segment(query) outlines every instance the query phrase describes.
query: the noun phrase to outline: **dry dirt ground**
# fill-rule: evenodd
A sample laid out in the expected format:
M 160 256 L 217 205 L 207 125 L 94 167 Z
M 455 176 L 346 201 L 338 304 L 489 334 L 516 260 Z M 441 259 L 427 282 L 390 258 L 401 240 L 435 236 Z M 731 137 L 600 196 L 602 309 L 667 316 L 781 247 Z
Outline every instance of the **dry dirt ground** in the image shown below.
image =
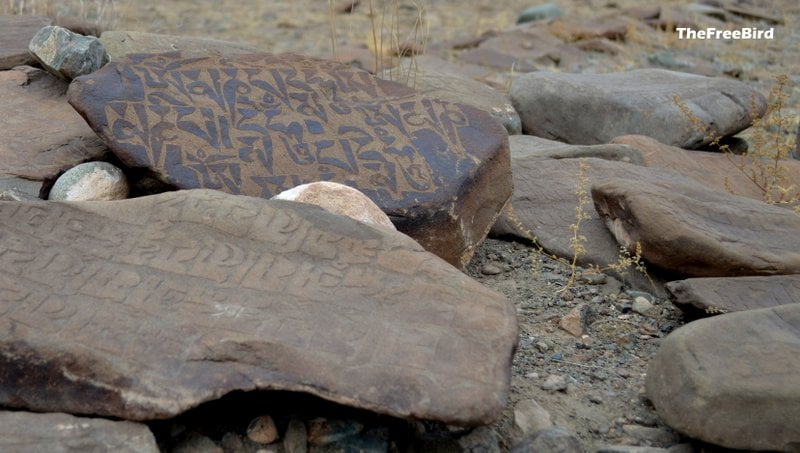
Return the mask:
M 646 437 L 666 433 L 651 430 L 631 429 L 630 425 L 666 429 L 643 394 L 647 365 L 664 336 L 687 321 L 668 301 L 656 299 L 645 315 L 632 310 L 637 294 L 628 294 L 617 280 L 590 275 L 578 280 L 570 290 L 561 292 L 571 269 L 537 253 L 530 244 L 490 239 L 481 246 L 466 272 L 484 284 L 508 296 L 516 305 L 520 327 L 519 347 L 513 365 L 511 403 L 501 419 L 491 427 L 500 435 L 502 448 L 512 447 L 518 435 L 514 427 L 514 408 L 520 400 L 535 399 L 558 423 L 575 431 L 588 452 L 607 444 L 664 446 L 675 441 Z M 331 56 L 331 24 L 327 1 L 321 0 L 157 0 L 121 0 L 110 6 L 101 19 L 111 28 L 207 37 L 247 42 L 274 52 L 294 51 L 324 57 Z M 399 27 L 403 40 L 434 42 L 512 27 L 519 12 L 534 3 L 529 0 L 374 0 L 374 21 L 368 16 L 368 0 L 362 0 L 352 14 L 335 14 L 336 44 L 372 44 L 373 24 Z M 720 44 L 678 42 L 670 32 L 652 31 L 652 35 L 628 44 L 631 59 L 626 68 L 607 68 L 611 71 L 639 67 L 650 52 L 664 49 L 690 54 L 705 50 L 696 46 L 716 45 L 715 60 L 741 68 L 741 76 L 766 92 L 776 74 L 789 73 L 792 86 L 787 115 L 797 117 L 800 53 L 800 1 L 786 0 L 759 3 L 771 13 L 785 18 L 775 41 Z M 623 7 L 640 6 L 643 2 L 631 0 L 562 1 L 568 14 L 583 17 L 613 13 Z M 584 307 L 585 337 L 576 337 L 559 327 L 559 320 L 577 307 Z M 64 3 L 58 7 L 91 17 L 97 10 L 81 11 L 77 1 Z M 672 0 L 646 6 L 684 4 L 689 2 Z M 423 18 L 416 38 L 412 27 L 421 14 Z M 335 7 L 344 7 L 350 0 L 335 0 Z M 554 382 L 556 389 L 543 389 Z

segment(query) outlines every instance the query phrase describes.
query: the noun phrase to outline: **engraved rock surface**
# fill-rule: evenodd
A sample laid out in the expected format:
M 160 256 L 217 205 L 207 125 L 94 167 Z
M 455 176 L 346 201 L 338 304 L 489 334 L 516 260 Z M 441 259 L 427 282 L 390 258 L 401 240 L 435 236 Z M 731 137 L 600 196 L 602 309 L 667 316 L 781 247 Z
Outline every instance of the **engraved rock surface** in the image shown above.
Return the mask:
M 725 154 L 717 152 L 689 151 L 676 147 L 663 144 L 652 138 L 638 135 L 629 135 L 614 138 L 611 143 L 628 145 L 641 151 L 645 166 L 665 169 L 702 183 L 706 186 L 725 191 L 732 190 L 734 194 L 758 200 L 764 200 L 764 193 L 749 177 L 749 172 L 757 167 L 751 157 Z M 788 181 L 800 181 L 800 161 L 786 159 L 779 163 L 785 172 Z M 786 197 L 800 196 L 800 187 L 796 187 L 794 191 L 787 192 Z M 773 195 L 777 200 L 779 196 L 777 189 Z M 763 165 L 772 166 L 773 160 Z
M 640 69 L 621 73 L 595 74 L 579 74 L 539 72 L 520 75 L 513 84 L 510 97 L 522 120 L 524 133 L 574 144 L 603 144 L 618 136 L 631 134 L 646 135 L 666 144 L 686 148 L 697 148 L 711 141 L 705 133 L 695 130 L 687 116 L 681 112 L 672 97 L 678 95 L 693 114 L 706 124 L 713 124 L 719 136 L 734 134 L 748 127 L 754 118 L 763 115 L 766 109 L 766 100 L 760 93 L 741 82 L 724 78 L 713 78 L 659 69 Z
M 694 278 L 670 282 L 664 285 L 673 304 L 686 311 L 708 315 L 722 314 L 732 312 L 772 307 L 788 304 L 800 304 L 800 275 L 777 276 L 734 277 L 718 278 Z
M 649 365 L 646 380 L 647 395 L 664 421 L 674 429 L 690 437 L 729 448 L 745 450 L 797 452 L 800 447 L 800 378 L 800 303 L 727 314 L 692 322 L 676 330 L 663 340 L 661 348 Z
M 184 57 L 188 58 L 214 56 L 222 56 L 238 54 L 263 52 L 263 50 L 246 43 L 223 41 L 198 37 L 176 36 L 133 31 L 122 31 L 113 30 L 103 32 L 99 40 L 105 47 L 111 61 L 117 61 L 130 54 L 139 53 L 160 53 L 180 51 Z
M 87 160 L 98 158 L 106 152 L 107 148 L 86 123 L 69 105 L 65 97 L 67 84 L 44 71 L 27 66 L 19 66 L 12 70 L 0 72 L 0 115 L 3 119 L 3 126 L 0 130 L 0 176 L 14 176 L 39 181 L 57 176 L 61 172 Z
M 0 70 L 10 69 L 16 66 L 23 65 L 28 65 L 36 62 L 36 59 L 29 53 L 28 46 L 33 37 L 41 28 L 53 24 L 50 18 L 42 16 L 34 16 L 0 15 Z
M 425 96 L 474 106 L 490 114 L 499 121 L 510 135 L 521 134 L 521 121 L 510 100 L 506 95 L 482 83 L 460 75 L 442 71 L 438 71 L 424 67 L 411 77 L 405 77 L 397 71 L 387 70 L 382 74 L 383 78 L 408 84 Z
M 155 453 L 159 452 L 154 436 L 146 425 L 125 421 L 114 421 L 97 418 L 77 417 L 62 413 L 39 413 L 0 411 L 0 451 L 7 453 L 77 453 L 92 452 Z
M 534 157 L 560 159 L 571 158 L 584 158 L 589 157 L 608 160 L 619 161 L 640 165 L 644 163 L 642 153 L 634 147 L 626 144 L 575 145 L 568 144 L 530 135 L 517 135 L 508 137 L 512 158 L 518 158 Z
M 592 185 L 592 195 L 596 209 L 620 244 L 641 243 L 642 257 L 655 266 L 689 277 L 711 277 L 790 274 L 800 273 L 800 216 L 788 209 L 710 189 L 694 181 L 643 181 L 622 177 L 597 182 Z
M 127 179 L 120 169 L 107 162 L 88 162 L 76 166 L 66 172 L 58 178 L 49 193 L 48 200 L 73 201 L 118 200 L 127 198 L 129 191 Z
M 70 101 L 127 166 L 149 168 L 165 181 L 180 188 L 212 188 L 232 193 L 268 198 L 300 184 L 323 180 L 346 184 L 363 192 L 391 217 L 398 229 L 410 235 L 428 249 L 456 266 L 464 266 L 510 196 L 511 182 L 506 132 L 492 117 L 473 107 L 420 96 L 408 87 L 376 78 L 367 72 L 337 63 L 294 55 L 265 54 L 186 59 L 177 54 L 137 55 L 123 62 L 113 62 L 94 74 L 76 79 L 70 87 Z
M 508 399 L 511 360 L 518 333 L 514 307 L 505 297 L 486 288 L 427 251 L 405 235 L 373 227 L 307 204 L 230 195 L 214 190 L 190 190 L 110 202 L 0 202 L 0 315 L 0 404 L 8 407 L 109 416 L 138 420 L 170 417 L 235 390 L 282 390 L 307 392 L 336 402 L 388 414 L 465 425 L 489 423 L 500 415 Z
M 354 219 L 371 225 L 384 227 L 392 230 L 396 229 L 386 214 L 373 202 L 361 192 L 348 186 L 342 184 L 330 182 L 316 182 L 298 186 L 276 195 L 273 199 L 294 201 L 313 204 L 334 213 L 347 216 Z
M 88 74 L 97 70 L 108 62 L 108 56 L 102 43 L 96 37 L 80 35 L 62 27 L 56 26 L 47 26 L 40 29 L 31 40 L 29 47 L 30 51 L 42 65 L 45 69 L 57 76 L 70 80 L 78 76 Z

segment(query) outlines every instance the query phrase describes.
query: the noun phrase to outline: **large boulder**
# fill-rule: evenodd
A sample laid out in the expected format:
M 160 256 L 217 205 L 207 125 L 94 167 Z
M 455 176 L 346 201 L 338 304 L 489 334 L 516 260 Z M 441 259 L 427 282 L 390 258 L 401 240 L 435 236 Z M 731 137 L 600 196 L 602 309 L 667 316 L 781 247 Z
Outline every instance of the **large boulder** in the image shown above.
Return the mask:
M 12 176 L 38 181 L 55 178 L 58 174 L 80 163 L 99 158 L 106 153 L 107 148 L 81 117 L 67 102 L 65 95 L 68 84 L 42 70 L 26 66 L 20 66 L 12 70 L 0 72 L 0 117 L 5 119 L 0 132 L 0 176 Z
M 44 453 L 97 452 L 144 453 L 158 453 L 159 449 L 153 435 L 146 425 L 125 421 L 113 421 L 104 419 L 77 417 L 62 413 L 39 413 L 0 411 L 0 451 L 7 453 L 25 453 L 40 452 Z
M 28 47 L 29 43 L 34 36 L 41 28 L 52 24 L 52 20 L 48 17 L 38 16 L 0 15 L 0 70 L 10 69 L 16 66 L 33 64 L 37 61 L 34 56 L 30 54 Z
M 693 278 L 666 283 L 665 287 L 673 304 L 692 314 L 714 315 L 732 312 L 772 307 L 794 303 L 800 305 L 800 275 L 778 276 L 733 277 L 721 278 Z
M 586 164 L 584 189 L 588 191 L 594 182 L 608 178 L 628 176 L 643 181 L 648 181 L 660 178 L 668 180 L 676 176 L 661 171 L 627 163 L 594 158 L 574 159 L 550 159 L 533 156 L 516 157 L 512 158 L 514 191 L 510 205 L 502 214 L 491 230 L 492 236 L 512 236 L 535 241 L 547 251 L 565 259 L 572 259 L 574 252 L 572 246 L 573 233 L 569 227 L 576 223 L 576 208 L 579 202 L 576 191 L 580 182 L 581 164 Z M 589 217 L 582 221 L 579 234 L 587 239 L 584 245 L 585 253 L 578 258 L 579 265 L 593 265 L 605 267 L 618 262 L 621 255 L 620 246 L 609 231 L 601 217 L 597 215 L 591 201 L 589 199 L 582 212 Z M 626 277 L 632 285 L 648 291 L 655 290 L 647 279 L 632 269 Z M 636 247 L 626 243 L 632 253 Z
M 758 176 L 762 169 L 769 169 L 775 165 L 775 161 L 770 159 L 759 159 L 752 156 L 716 152 L 690 151 L 661 143 L 651 137 L 637 135 L 615 137 L 610 143 L 629 146 L 639 151 L 643 158 L 643 164 L 649 167 L 662 168 L 702 183 L 703 185 L 720 190 L 729 191 L 736 195 L 761 200 L 765 199 L 764 182 L 760 177 L 755 176 L 759 184 L 752 180 L 753 172 Z M 782 173 L 787 181 L 800 181 L 800 161 L 786 159 L 778 162 Z M 800 187 L 796 187 L 784 195 L 788 198 L 800 196 Z M 780 195 L 778 189 L 774 189 L 772 194 L 776 199 Z
M 109 57 L 113 61 L 118 61 L 131 54 L 142 53 L 162 53 L 180 51 L 182 55 L 188 58 L 214 56 L 227 56 L 239 54 L 264 52 L 263 50 L 246 43 L 223 41 L 205 38 L 167 35 L 133 31 L 122 31 L 113 30 L 104 31 L 100 37 L 100 41 L 105 47 Z
M 678 96 L 692 114 L 706 126 L 712 126 L 718 135 L 724 136 L 736 133 L 748 127 L 754 119 L 763 115 L 766 109 L 766 98 L 742 82 L 723 78 L 713 78 L 659 69 L 642 69 L 621 73 L 596 74 L 592 73 L 575 74 L 568 73 L 538 72 L 520 75 L 513 84 L 510 95 L 513 103 L 522 120 L 524 133 L 574 144 L 603 144 L 620 135 L 636 134 L 650 136 L 663 143 L 684 148 L 696 148 L 710 142 L 708 135 L 694 127 L 689 117 L 680 110 L 673 97 Z
M 690 437 L 729 448 L 745 450 L 795 452 L 800 450 L 800 378 L 800 303 L 727 314 L 689 323 L 673 332 L 664 340 L 660 349 L 649 365 L 646 380 L 646 391 L 658 414 L 674 429 Z
M 596 182 L 592 186 L 592 195 L 596 209 L 620 244 L 628 246 L 638 242 L 642 247 L 642 256 L 650 263 L 680 275 L 695 277 L 708 277 L 787 274 L 800 273 L 800 216 L 790 210 L 712 189 L 693 181 L 652 181 L 623 177 Z
M 406 235 L 365 224 L 304 203 L 236 196 L 210 190 L 191 190 L 111 202 L 0 202 L 0 233 L 5 250 L 0 256 L 0 405 L 37 411 L 58 411 L 142 420 L 170 417 L 235 390 L 282 390 L 306 392 L 343 404 L 393 415 L 465 425 L 486 424 L 498 418 L 507 401 L 510 382 L 510 365 L 518 334 L 514 305 L 425 250 Z
M 70 88 L 70 101 L 127 166 L 149 169 L 165 182 L 181 188 L 209 188 L 267 198 L 297 185 L 322 180 L 337 182 L 359 189 L 391 217 L 398 229 L 412 236 L 428 249 L 456 266 L 464 266 L 512 193 L 506 131 L 488 114 L 469 106 L 417 95 L 410 87 L 378 79 L 364 71 L 340 64 L 296 55 L 259 54 L 187 59 L 176 54 L 135 55 L 122 62 L 113 62 L 92 75 L 75 79 Z

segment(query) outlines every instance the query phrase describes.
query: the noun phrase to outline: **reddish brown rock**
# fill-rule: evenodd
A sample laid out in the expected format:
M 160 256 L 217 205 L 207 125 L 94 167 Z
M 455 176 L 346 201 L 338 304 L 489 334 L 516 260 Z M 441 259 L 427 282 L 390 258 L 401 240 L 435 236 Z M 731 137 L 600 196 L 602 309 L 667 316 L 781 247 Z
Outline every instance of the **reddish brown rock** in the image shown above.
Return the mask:
M 517 337 L 516 313 L 511 303 L 425 250 L 406 235 L 372 227 L 306 204 L 229 195 L 219 191 L 191 190 L 111 202 L 0 202 L 0 377 L 0 405 L 37 411 L 62 411 L 139 420 L 170 417 L 235 390 L 282 390 L 307 392 L 343 404 L 392 415 L 467 425 L 490 423 L 500 415 L 508 399 L 511 360 Z
M 661 171 L 627 163 L 593 158 L 577 159 L 550 159 L 533 156 L 516 156 L 512 159 L 514 186 L 514 191 L 509 209 L 505 210 L 493 227 L 491 233 L 495 236 L 513 236 L 531 240 L 535 239 L 546 251 L 567 259 L 573 258 L 571 225 L 576 223 L 576 207 L 578 203 L 576 191 L 579 181 L 581 161 L 587 165 L 586 174 L 588 180 L 585 190 L 589 190 L 592 183 L 606 178 L 628 176 L 644 181 L 660 178 L 669 179 L 676 176 Z M 578 263 L 582 265 L 596 265 L 604 267 L 617 262 L 620 256 L 619 245 L 589 201 L 584 207 L 584 213 L 590 217 L 581 223 L 580 234 L 586 238 L 585 251 L 579 258 Z M 655 290 L 648 280 L 632 269 L 627 277 L 633 285 L 649 291 Z
M 70 87 L 70 102 L 105 140 L 113 152 L 129 166 L 150 169 L 165 182 L 181 188 L 209 188 L 266 198 L 303 183 L 325 180 L 346 184 L 363 192 L 391 217 L 398 229 L 417 239 L 423 246 L 456 266 L 464 266 L 510 196 L 511 184 L 506 131 L 489 115 L 470 106 L 422 97 L 406 86 L 377 79 L 366 72 L 341 64 L 294 55 L 257 54 L 224 58 L 184 59 L 178 54 L 134 57 L 125 62 L 112 63 L 93 74 L 75 80 Z
M 159 449 L 153 435 L 146 425 L 125 421 L 113 421 L 104 419 L 79 417 L 61 413 L 39 413 L 0 411 L 0 451 L 8 453 L 55 452 L 103 452 L 158 453 Z
M 800 273 L 800 217 L 794 211 L 712 189 L 693 181 L 649 181 L 624 177 L 593 183 L 591 192 L 596 209 L 620 244 L 629 246 L 638 242 L 642 247 L 642 256 L 651 264 L 681 275 L 699 277 L 793 274 Z
M 544 26 L 533 26 L 535 27 L 518 28 L 498 35 L 485 40 L 476 48 L 468 50 L 459 54 L 459 59 L 467 62 L 509 71 L 513 69 L 517 72 L 529 72 L 548 67 L 573 68 L 586 60 L 587 54 L 578 48 L 565 43 Z
M 693 278 L 684 280 L 669 282 L 665 287 L 673 304 L 686 311 L 696 314 L 712 315 L 740 311 L 772 307 L 789 304 L 800 304 L 800 275 L 785 275 L 787 276 L 708 278 Z
M 760 165 L 753 157 L 719 153 L 715 152 L 688 151 L 661 143 L 649 137 L 636 135 L 615 137 L 610 143 L 629 145 L 639 150 L 642 154 L 645 166 L 666 169 L 701 183 L 705 185 L 723 191 L 729 191 L 733 194 L 763 201 L 765 196 L 764 191 L 750 179 L 750 172 L 761 167 L 768 167 L 774 165 L 774 161 L 762 160 Z M 780 165 L 785 173 L 788 181 L 800 181 L 800 161 L 792 160 L 782 160 Z M 796 187 L 792 192 L 786 193 L 789 197 L 800 196 L 800 187 Z M 776 189 L 774 196 L 779 196 Z
M 646 380 L 646 392 L 662 419 L 675 430 L 689 437 L 736 450 L 776 451 L 796 453 L 800 444 L 800 378 L 800 303 L 727 314 L 692 322 L 676 330 L 664 339 L 658 352 L 649 364 Z
M 52 24 L 51 18 L 40 16 L 21 16 L 11 15 L 9 16 L 0 16 L 0 70 L 4 70 L 12 68 L 16 66 L 33 64 L 37 61 L 30 53 L 28 49 L 29 43 L 33 37 L 41 28 Z
M 85 161 L 96 159 L 106 153 L 106 147 L 80 116 L 68 104 L 65 95 L 67 84 L 42 70 L 26 66 L 21 66 L 12 70 L 0 72 L 0 117 L 4 119 L 0 134 L 0 175 L 20 177 L 33 180 L 42 180 L 55 177 L 61 172 Z

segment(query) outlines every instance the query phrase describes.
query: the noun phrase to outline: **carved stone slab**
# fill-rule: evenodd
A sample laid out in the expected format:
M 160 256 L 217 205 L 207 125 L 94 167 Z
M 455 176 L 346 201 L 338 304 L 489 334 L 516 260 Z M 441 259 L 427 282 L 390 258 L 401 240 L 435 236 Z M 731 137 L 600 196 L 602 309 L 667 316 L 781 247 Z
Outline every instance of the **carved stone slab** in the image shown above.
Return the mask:
M 65 97 L 67 84 L 44 71 L 27 66 L 19 66 L 12 70 L 0 72 L 0 116 L 2 123 L 0 130 L 0 175 L 22 177 L 27 179 L 40 180 L 55 177 L 61 172 L 85 161 L 94 159 L 106 153 L 106 147 L 80 116 L 68 104 Z
M 463 265 L 470 259 L 474 246 L 482 240 L 512 191 L 505 130 L 488 114 L 469 106 L 421 97 L 408 87 L 378 79 L 362 70 L 336 63 L 295 55 L 260 54 L 187 59 L 177 55 L 132 56 L 124 62 L 113 63 L 88 76 L 76 79 L 70 87 L 70 101 L 128 166 L 150 168 L 165 181 L 180 188 L 208 188 L 266 198 L 303 183 L 325 180 L 346 184 L 362 191 L 392 218 L 397 227 L 452 264 Z
M 625 177 L 600 181 L 592 185 L 592 195 L 596 209 L 620 244 L 641 243 L 642 255 L 648 262 L 681 275 L 693 277 L 711 277 L 788 274 L 800 273 L 800 216 L 788 209 L 710 189 L 694 181 L 643 181 Z
M 732 190 L 733 194 L 760 200 L 764 200 L 764 193 L 750 178 L 750 172 L 757 169 L 758 165 L 753 162 L 751 157 L 719 153 L 715 152 L 689 151 L 676 147 L 663 144 L 652 138 L 638 135 L 628 135 L 614 138 L 611 143 L 628 145 L 639 150 L 644 158 L 644 166 L 667 169 L 673 172 L 702 183 L 704 185 L 725 191 Z M 783 159 L 780 163 L 788 181 L 800 181 L 800 161 Z M 786 197 L 800 196 L 800 187 L 796 187 L 793 192 L 787 192 Z M 765 161 L 764 167 L 770 167 L 774 163 Z
M 800 275 L 789 275 L 785 276 L 709 278 L 695 278 L 670 282 L 665 285 L 672 303 L 684 310 L 711 315 L 770 307 L 794 303 L 800 305 Z
M 62 413 L 37 413 L 0 411 L 0 451 L 7 453 L 19 453 L 46 452 L 50 453 L 87 452 L 153 453 L 160 452 L 154 437 L 146 425 L 125 421 L 113 421 L 104 419 L 77 417 Z
M 28 45 L 32 38 L 41 28 L 53 24 L 50 18 L 42 16 L 32 16 L 0 15 L 0 70 L 10 69 L 19 65 L 33 64 L 36 60 L 28 50 Z
M 406 235 L 372 227 L 308 204 L 230 195 L 213 190 L 191 190 L 112 202 L 0 202 L 0 405 L 38 411 L 58 411 L 119 417 L 132 420 L 166 418 L 235 390 L 273 389 L 308 392 L 337 402 L 382 413 L 466 425 L 488 423 L 499 416 L 508 398 L 511 360 L 518 332 L 513 304 L 426 251 Z
M 692 322 L 671 333 L 663 342 L 661 348 L 649 365 L 646 380 L 647 395 L 664 421 L 674 429 L 692 438 L 738 450 L 797 452 L 800 444 L 800 378 L 800 303 L 727 314 Z

